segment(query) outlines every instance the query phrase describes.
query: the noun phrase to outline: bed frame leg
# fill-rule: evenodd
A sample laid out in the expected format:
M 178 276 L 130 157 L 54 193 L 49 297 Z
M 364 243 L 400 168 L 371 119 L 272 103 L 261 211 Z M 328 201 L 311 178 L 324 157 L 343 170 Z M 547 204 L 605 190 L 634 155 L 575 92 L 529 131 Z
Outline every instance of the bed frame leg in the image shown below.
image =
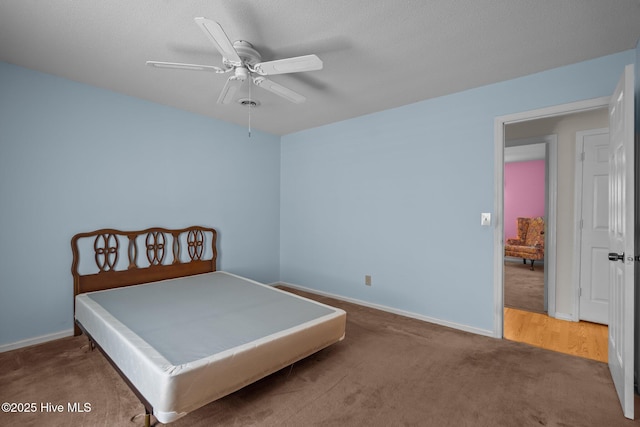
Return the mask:
M 148 409 L 146 408 L 145 407 L 145 411 L 144 426 L 146 427 L 150 427 L 150 413 Z

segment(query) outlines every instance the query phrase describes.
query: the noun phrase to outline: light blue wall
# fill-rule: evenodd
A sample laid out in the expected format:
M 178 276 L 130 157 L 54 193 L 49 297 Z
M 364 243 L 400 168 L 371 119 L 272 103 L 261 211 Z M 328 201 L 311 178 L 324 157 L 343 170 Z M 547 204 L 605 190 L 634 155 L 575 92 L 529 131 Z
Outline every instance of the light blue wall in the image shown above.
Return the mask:
M 492 212 L 494 204 L 493 123 L 497 116 L 611 94 L 624 65 L 635 61 L 635 50 L 281 137 L 253 131 L 251 140 L 244 128 L 6 64 L 0 62 L 0 345 L 72 328 L 72 295 L 70 238 L 75 233 L 103 227 L 134 229 L 157 225 L 179 227 L 195 224 L 211 225 L 219 229 L 219 268 L 266 282 L 284 281 L 487 331 L 493 329 L 493 229 L 480 227 L 480 212 Z M 373 287 L 364 286 L 364 274 L 373 275 Z
M 337 123 L 282 137 L 281 184 L 281 279 L 287 282 L 492 333 L 494 325 L 493 228 L 480 226 L 480 213 L 494 211 L 494 119 L 498 116 L 576 101 L 610 95 L 625 65 L 636 60 L 633 50 L 601 58 Z M 372 274 L 372 287 L 364 286 L 364 274 Z
M 0 345 L 62 331 L 72 327 L 72 289 L 70 240 L 74 233 L 105 227 L 139 229 L 157 225 L 174 228 L 197 224 L 216 227 L 219 232 L 219 268 L 266 282 L 279 280 L 279 233 L 280 137 L 253 131 L 250 140 L 244 128 L 0 62 Z

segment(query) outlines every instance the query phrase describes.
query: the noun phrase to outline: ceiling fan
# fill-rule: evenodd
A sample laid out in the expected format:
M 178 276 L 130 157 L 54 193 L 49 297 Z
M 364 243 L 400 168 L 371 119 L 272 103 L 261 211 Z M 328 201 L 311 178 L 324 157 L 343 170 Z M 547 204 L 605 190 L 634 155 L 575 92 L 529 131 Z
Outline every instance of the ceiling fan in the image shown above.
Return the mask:
M 227 80 L 217 101 L 221 104 L 229 104 L 244 81 L 250 78 L 254 84 L 294 103 L 305 103 L 306 97 L 263 76 L 319 70 L 323 68 L 323 62 L 315 55 L 308 55 L 271 61 L 263 62 L 260 53 L 247 41 L 239 40 L 232 43 L 218 22 L 202 17 L 196 17 L 195 21 L 213 43 L 222 56 L 223 67 L 207 65 L 153 61 L 147 61 L 145 64 L 160 68 L 173 68 L 195 70 L 212 71 L 216 73 L 233 73 Z

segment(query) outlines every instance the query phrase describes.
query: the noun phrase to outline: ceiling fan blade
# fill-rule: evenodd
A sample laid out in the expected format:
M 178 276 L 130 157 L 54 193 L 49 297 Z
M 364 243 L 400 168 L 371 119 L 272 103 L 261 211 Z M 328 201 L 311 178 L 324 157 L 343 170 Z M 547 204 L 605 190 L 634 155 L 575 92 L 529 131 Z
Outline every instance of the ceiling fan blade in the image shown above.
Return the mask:
M 159 68 L 184 69 L 190 70 L 205 71 L 212 71 L 218 73 L 223 73 L 227 71 L 219 67 L 214 66 L 194 64 L 180 63 L 165 62 L 157 61 L 146 61 L 146 65 L 147 65 Z
M 194 20 L 201 28 L 214 44 L 217 49 L 222 55 L 231 65 L 238 66 L 242 66 L 242 61 L 220 24 L 216 22 L 203 17 L 198 17 Z
M 282 97 L 294 103 L 298 104 L 306 102 L 306 97 L 292 90 L 278 84 L 274 82 L 263 77 L 255 77 L 253 80 L 254 84 L 273 93 Z
M 220 104 L 228 104 L 232 102 L 236 92 L 240 87 L 242 85 L 243 81 L 239 79 L 235 76 L 230 76 L 227 80 L 217 101 Z
M 270 75 L 319 70 L 323 68 L 323 62 L 317 55 L 307 55 L 303 56 L 295 57 L 259 63 L 254 66 L 256 72 L 261 75 Z

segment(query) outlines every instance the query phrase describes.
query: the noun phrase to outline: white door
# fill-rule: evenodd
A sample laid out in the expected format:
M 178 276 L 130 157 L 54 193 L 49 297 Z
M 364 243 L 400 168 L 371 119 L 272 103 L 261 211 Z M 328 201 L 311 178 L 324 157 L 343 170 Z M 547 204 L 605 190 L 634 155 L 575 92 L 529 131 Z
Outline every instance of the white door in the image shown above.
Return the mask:
M 577 137 L 582 156 L 580 243 L 580 257 L 579 280 L 580 290 L 579 305 L 579 319 L 608 325 L 609 285 L 609 262 L 607 256 L 609 251 L 608 218 L 609 172 L 609 133 L 607 128 L 594 130 L 578 132 Z
M 634 161 L 633 130 L 634 110 L 633 65 L 628 65 L 610 101 L 609 110 L 610 147 L 609 226 L 609 272 L 610 282 L 609 305 L 609 341 L 608 352 L 609 366 L 625 417 L 633 419 L 634 415 L 634 297 Z

